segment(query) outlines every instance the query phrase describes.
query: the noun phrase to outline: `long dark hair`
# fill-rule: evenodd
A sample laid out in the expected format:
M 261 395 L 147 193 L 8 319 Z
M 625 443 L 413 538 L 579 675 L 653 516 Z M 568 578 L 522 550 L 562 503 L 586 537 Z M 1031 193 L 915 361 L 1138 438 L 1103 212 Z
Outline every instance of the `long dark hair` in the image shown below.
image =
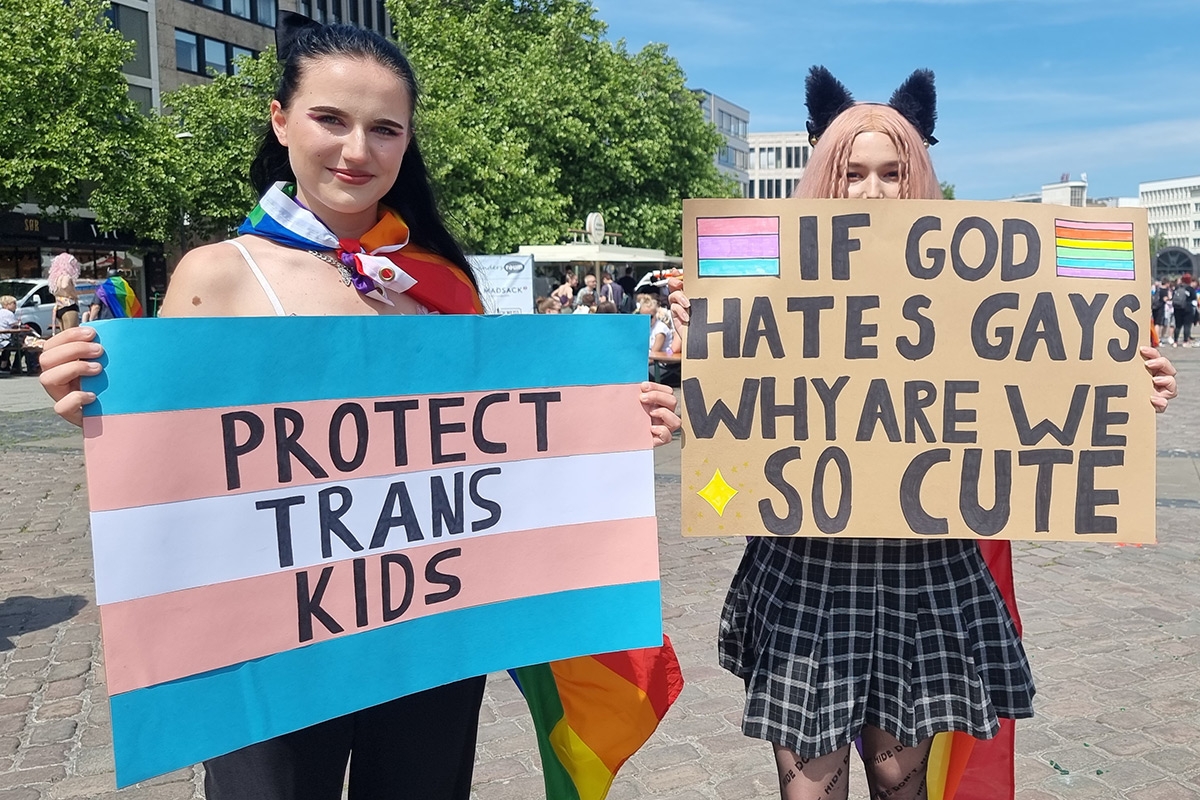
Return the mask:
M 373 31 L 345 25 L 322 25 L 294 13 L 280 11 L 277 32 L 278 55 L 283 64 L 283 72 L 274 98 L 285 110 L 289 107 L 308 63 L 326 57 L 369 59 L 392 71 L 406 87 L 414 110 L 418 100 L 418 86 L 410 64 L 395 44 Z M 475 274 L 460 245 L 447 228 L 438 209 L 426 166 L 415 136 L 411 138 L 395 182 L 380 202 L 398 212 L 410 228 L 410 242 L 446 258 L 465 272 L 474 287 L 478 290 Z M 260 196 L 277 181 L 296 181 L 289 161 L 287 148 L 280 143 L 269 123 L 250 169 L 251 184 Z

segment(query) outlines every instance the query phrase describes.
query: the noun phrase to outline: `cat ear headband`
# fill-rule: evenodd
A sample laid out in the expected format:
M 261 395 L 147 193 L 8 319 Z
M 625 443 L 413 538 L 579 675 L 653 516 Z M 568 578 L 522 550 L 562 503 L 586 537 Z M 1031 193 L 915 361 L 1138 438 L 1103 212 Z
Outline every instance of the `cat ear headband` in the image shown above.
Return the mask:
M 814 146 L 833 120 L 842 112 L 854 104 L 854 99 L 846 87 L 823 66 L 812 66 L 806 79 L 806 104 L 810 116 L 806 123 L 810 144 Z M 906 118 L 922 137 L 927 146 L 936 144 L 938 140 L 933 135 L 936 119 L 936 96 L 933 71 L 920 69 L 913 72 L 893 94 L 887 104 Z
M 285 61 L 296 41 L 311 31 L 318 30 L 324 26 L 314 20 L 297 13 L 279 9 L 277 16 L 277 24 L 275 30 L 276 49 L 278 60 Z

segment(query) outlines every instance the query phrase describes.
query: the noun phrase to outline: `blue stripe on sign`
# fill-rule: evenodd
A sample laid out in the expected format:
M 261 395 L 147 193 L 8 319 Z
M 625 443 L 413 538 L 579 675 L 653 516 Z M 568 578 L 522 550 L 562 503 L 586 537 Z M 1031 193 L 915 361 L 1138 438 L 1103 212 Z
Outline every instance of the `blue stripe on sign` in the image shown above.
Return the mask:
M 429 688 L 489 672 L 584 655 L 661 645 L 662 637 L 660 582 L 645 582 L 556 593 L 446 612 L 354 635 L 349 635 L 176 681 L 113 696 L 110 701 L 117 783 L 120 788 L 252 744 Z
M 1134 272 L 1134 266 L 1132 261 L 1124 260 L 1119 261 L 1106 259 L 1057 257 L 1056 262 L 1057 266 L 1126 272 Z
M 744 259 L 700 259 L 698 263 L 698 277 L 737 277 L 760 276 L 778 276 L 780 272 L 780 259 L 767 259 L 763 258 L 755 259 L 748 258 Z
M 83 389 L 97 393 L 97 401 L 84 408 L 88 416 L 316 400 L 642 382 L 646 379 L 647 336 L 644 318 L 633 315 L 513 315 L 489 317 L 465 315 L 395 316 L 127 319 L 96 322 L 97 339 L 106 349 L 103 374 L 83 380 Z M 584 340 L 596 343 L 585 358 L 556 358 L 562 342 Z

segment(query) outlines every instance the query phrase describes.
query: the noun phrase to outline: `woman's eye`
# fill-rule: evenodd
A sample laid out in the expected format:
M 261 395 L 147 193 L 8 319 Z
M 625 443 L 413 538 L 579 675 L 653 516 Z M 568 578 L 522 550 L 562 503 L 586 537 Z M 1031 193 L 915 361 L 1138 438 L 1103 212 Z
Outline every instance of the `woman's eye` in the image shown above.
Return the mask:
M 340 124 L 341 120 L 337 116 L 325 114 L 327 115 L 321 115 L 316 118 L 319 123 L 326 124 Z
M 849 171 L 847 174 L 847 178 L 851 181 L 856 181 L 861 180 L 861 174 L 855 171 Z
M 401 132 L 393 128 L 383 126 L 379 126 L 374 129 L 376 133 L 378 133 L 387 136 L 399 136 Z

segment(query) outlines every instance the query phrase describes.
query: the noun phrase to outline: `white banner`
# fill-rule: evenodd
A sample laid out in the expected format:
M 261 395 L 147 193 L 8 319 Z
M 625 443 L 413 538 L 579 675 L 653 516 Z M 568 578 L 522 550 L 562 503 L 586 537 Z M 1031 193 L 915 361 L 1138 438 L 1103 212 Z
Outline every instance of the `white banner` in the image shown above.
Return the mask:
M 534 314 L 534 303 L 533 280 L 534 264 L 532 255 L 473 255 L 467 257 L 474 268 L 486 314 Z

